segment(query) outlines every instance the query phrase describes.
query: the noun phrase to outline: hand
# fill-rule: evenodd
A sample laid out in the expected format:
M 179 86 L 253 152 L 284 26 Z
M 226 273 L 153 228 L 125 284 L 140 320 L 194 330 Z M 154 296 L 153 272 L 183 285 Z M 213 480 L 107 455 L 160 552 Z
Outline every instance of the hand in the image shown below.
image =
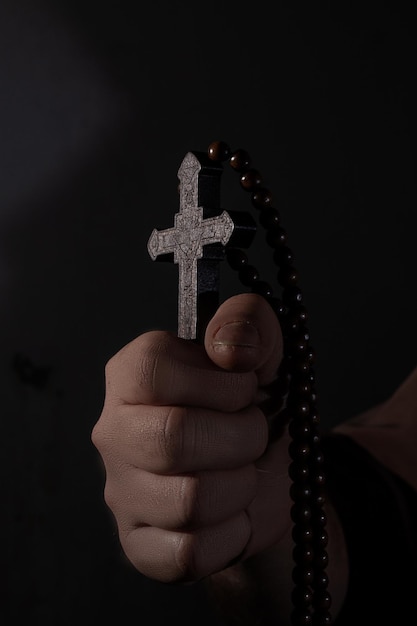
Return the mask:
M 268 444 L 268 426 L 264 415 L 257 405 L 263 387 L 275 379 L 283 350 L 283 339 L 276 315 L 262 297 L 252 294 L 242 294 L 231 298 L 221 305 L 206 329 L 204 346 L 178 338 L 167 332 L 155 331 L 144 333 L 120 350 L 106 365 L 106 395 L 102 413 L 92 432 L 92 441 L 100 453 L 106 470 L 105 499 L 115 518 L 123 550 L 135 567 L 146 576 L 165 582 L 183 582 L 199 580 L 224 569 L 233 561 L 247 558 L 279 542 L 290 526 L 288 434 L 272 444 Z

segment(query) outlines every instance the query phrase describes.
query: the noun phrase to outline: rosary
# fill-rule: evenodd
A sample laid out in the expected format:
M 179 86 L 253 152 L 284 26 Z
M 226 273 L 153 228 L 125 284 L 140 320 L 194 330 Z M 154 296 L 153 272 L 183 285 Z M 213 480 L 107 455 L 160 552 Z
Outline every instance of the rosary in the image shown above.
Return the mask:
M 152 260 L 174 260 L 179 269 L 178 310 L 178 337 L 200 341 L 206 325 L 218 306 L 219 292 L 219 261 L 225 258 L 244 286 L 265 298 L 274 310 L 280 323 L 284 339 L 284 354 L 277 378 L 270 388 L 270 442 L 280 436 L 287 425 L 291 439 L 289 450 L 291 461 L 289 466 L 293 548 L 292 626 L 329 626 L 332 622 L 326 570 L 328 562 L 324 487 L 325 483 L 324 462 L 321 446 L 314 369 L 314 351 L 311 347 L 308 326 L 308 314 L 303 302 L 302 292 L 298 285 L 298 273 L 293 264 L 294 254 L 288 244 L 287 231 L 282 227 L 280 212 L 274 207 L 271 191 L 264 187 L 260 172 L 252 167 L 250 155 L 243 149 L 232 151 L 224 141 L 215 141 L 209 145 L 207 152 L 187 152 L 178 171 L 180 200 L 180 211 L 174 216 L 174 228 L 153 231 L 148 242 L 148 250 Z M 237 211 L 220 211 L 220 177 L 226 160 L 238 175 L 241 188 L 250 195 L 251 202 L 259 217 L 258 221 L 265 231 L 266 244 L 271 249 L 273 262 L 277 268 L 277 280 L 281 290 L 278 298 L 270 284 L 260 278 L 259 272 L 242 249 L 250 246 L 258 225 L 250 213 Z

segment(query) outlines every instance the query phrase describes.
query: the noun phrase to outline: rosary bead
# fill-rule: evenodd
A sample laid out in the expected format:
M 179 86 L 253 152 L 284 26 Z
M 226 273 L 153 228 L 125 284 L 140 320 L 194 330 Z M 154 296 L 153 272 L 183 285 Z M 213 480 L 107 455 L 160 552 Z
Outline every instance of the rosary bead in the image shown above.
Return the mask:
M 301 303 L 303 298 L 301 289 L 296 286 L 291 286 L 283 288 L 282 298 L 284 303 L 288 304 L 289 306 Z
M 297 565 L 304 565 L 312 563 L 314 557 L 314 553 L 312 547 L 308 544 L 303 545 L 296 545 L 293 549 L 292 553 L 294 561 Z
M 266 240 L 267 244 L 274 248 L 277 248 L 286 244 L 287 239 L 287 235 L 286 231 L 282 227 L 278 227 L 272 231 L 268 231 L 266 235 Z
M 272 298 L 270 303 L 275 312 L 279 319 L 283 318 L 287 313 L 288 310 L 286 305 L 278 298 L 274 297 L 276 298 Z
M 271 207 L 263 210 L 260 214 L 259 220 L 262 226 L 266 229 L 271 230 L 275 229 L 279 227 L 280 221 L 280 215 L 277 209 Z
M 264 188 L 257 188 L 252 194 L 252 198 L 251 198 L 253 206 L 257 209 L 262 209 L 262 212 L 267 208 L 271 206 L 272 202 L 272 193 L 268 189 Z
M 237 270 L 241 269 L 244 266 L 248 264 L 248 258 L 245 252 L 239 249 L 235 248 L 229 248 L 226 252 L 226 257 L 229 264 L 232 269 Z
M 294 460 L 304 460 L 308 458 L 310 453 L 310 446 L 306 443 L 291 441 L 289 445 L 289 451 L 290 457 Z
M 273 258 L 276 265 L 281 266 L 288 266 L 292 264 L 294 260 L 294 254 L 292 250 L 286 245 L 282 245 L 274 251 Z
M 328 544 L 328 534 L 325 529 L 321 529 L 318 535 L 315 536 L 315 543 L 322 548 L 325 548 Z
M 309 395 L 311 391 L 311 386 L 309 382 L 307 381 L 298 381 L 300 382 L 296 382 L 293 388 L 295 393 L 296 393 L 301 397 L 305 397 Z
M 305 483 L 292 483 L 290 487 L 290 496 L 293 501 L 296 502 L 303 500 L 304 501 L 309 501 L 311 497 L 312 493 L 311 487 Z
M 309 585 L 313 582 L 314 578 L 314 572 L 312 568 L 308 567 L 306 568 L 298 565 L 293 568 L 292 575 L 293 582 L 297 585 Z
M 315 554 L 314 557 L 314 567 L 318 569 L 323 570 L 327 567 L 328 563 L 328 554 L 326 550 L 320 550 L 320 552 Z
M 332 618 L 331 614 L 327 611 L 320 611 L 315 613 L 313 617 L 312 626 L 330 626 L 332 623 Z
M 314 606 L 319 609 L 324 609 L 326 610 L 330 608 L 331 604 L 332 604 L 330 595 L 328 591 L 326 590 L 318 590 L 318 591 L 314 593 Z
M 295 609 L 291 615 L 291 626 L 312 626 L 312 617 L 310 611 L 307 609 L 304 610 L 300 609 Z
M 327 573 L 323 570 L 319 572 L 315 572 L 314 580 L 315 586 L 318 589 L 327 589 L 329 583 L 329 579 Z
M 307 526 L 298 524 L 294 524 L 292 531 L 292 537 L 294 541 L 298 544 L 311 544 L 313 537 L 313 530 L 311 526 Z
M 259 274 L 257 269 L 253 266 L 249 264 L 245 264 L 239 271 L 239 278 L 243 285 L 248 286 L 252 286 L 259 278 Z
M 277 276 L 279 283 L 284 287 L 290 287 L 297 284 L 298 279 L 298 274 L 297 270 L 293 267 L 289 266 L 284 266 L 278 271 Z
M 290 477 L 293 481 L 297 483 L 300 481 L 306 481 L 309 475 L 309 469 L 307 465 L 302 465 L 293 461 L 290 463 L 288 471 Z
M 316 511 L 314 517 L 313 521 L 316 528 L 318 529 L 322 529 L 325 527 L 327 520 L 324 510 L 319 509 L 321 510 Z
M 304 418 L 308 417 L 310 413 L 310 406 L 308 402 L 301 401 L 297 398 L 294 399 L 290 398 L 288 400 L 288 407 L 295 419 Z
M 273 292 L 272 288 L 267 282 L 258 280 L 253 284 L 252 289 L 252 291 L 266 298 L 270 298 L 273 294 Z
M 226 142 L 220 141 L 214 141 L 209 145 L 208 150 L 208 155 L 211 160 L 216 161 L 224 161 L 228 159 L 230 155 L 230 148 Z
M 229 163 L 232 168 L 238 172 L 243 172 L 247 170 L 250 166 L 251 162 L 248 152 L 242 149 L 238 149 L 231 155 Z
M 309 586 L 296 586 L 293 590 L 291 596 L 292 601 L 295 606 L 300 607 L 306 607 L 310 605 L 313 599 L 313 594 Z
M 309 422 L 306 420 L 292 420 L 289 425 L 289 433 L 293 440 L 297 440 L 299 441 L 308 438 L 310 434 L 311 430 Z
M 291 518 L 294 523 L 299 524 L 305 524 L 311 520 L 312 514 L 310 507 L 306 505 L 294 504 L 291 508 Z
M 247 191 L 252 191 L 261 185 L 262 181 L 261 175 L 257 170 L 253 169 L 249 169 L 244 172 L 240 178 L 240 182 L 242 187 Z

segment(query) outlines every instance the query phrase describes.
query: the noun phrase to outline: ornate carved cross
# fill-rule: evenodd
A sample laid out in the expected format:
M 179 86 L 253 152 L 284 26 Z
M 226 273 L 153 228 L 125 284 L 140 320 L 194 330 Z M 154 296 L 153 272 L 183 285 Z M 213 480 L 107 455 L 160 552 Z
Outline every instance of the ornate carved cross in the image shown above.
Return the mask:
M 178 308 L 178 336 L 187 339 L 201 338 L 204 326 L 218 304 L 219 278 L 218 262 L 224 257 L 224 248 L 238 229 L 240 233 L 241 245 L 248 246 L 255 231 L 254 221 L 247 213 L 219 211 L 221 165 L 210 161 L 204 153 L 188 152 L 184 158 L 178 172 L 180 195 L 180 210 L 174 217 L 174 227 L 163 230 L 154 229 L 148 241 L 148 250 L 152 260 L 174 260 L 179 269 Z

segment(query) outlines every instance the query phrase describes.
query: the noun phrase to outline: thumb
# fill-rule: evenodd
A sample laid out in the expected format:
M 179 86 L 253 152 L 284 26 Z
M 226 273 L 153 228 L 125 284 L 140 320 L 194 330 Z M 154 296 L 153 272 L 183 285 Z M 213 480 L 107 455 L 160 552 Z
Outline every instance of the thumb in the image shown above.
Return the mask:
M 283 355 L 283 338 L 278 319 L 272 308 L 263 297 L 257 294 L 244 293 L 232 297 L 222 303 L 213 317 L 207 325 L 204 343 L 207 354 L 214 363 L 223 369 L 236 372 L 256 371 L 260 385 L 267 385 L 276 378 L 277 370 Z

